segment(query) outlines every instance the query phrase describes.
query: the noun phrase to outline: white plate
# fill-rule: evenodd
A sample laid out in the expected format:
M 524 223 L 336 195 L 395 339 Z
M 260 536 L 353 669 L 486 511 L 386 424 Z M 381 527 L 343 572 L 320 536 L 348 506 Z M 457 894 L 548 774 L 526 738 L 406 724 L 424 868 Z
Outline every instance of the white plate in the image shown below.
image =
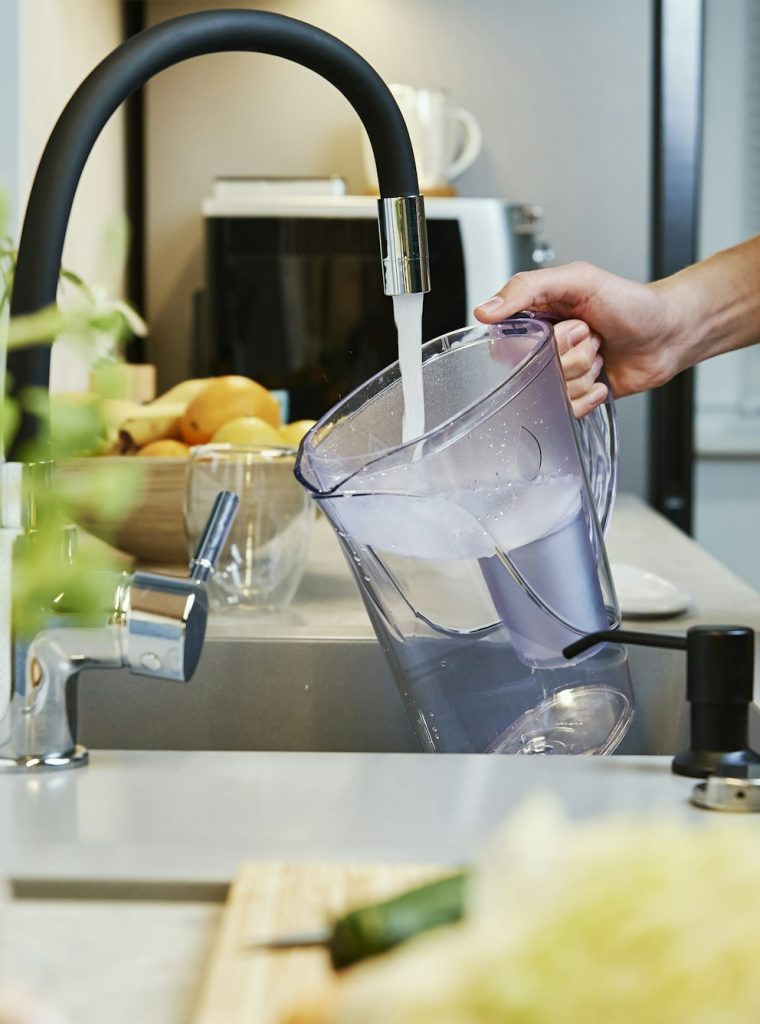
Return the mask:
M 621 609 L 623 615 L 630 618 L 666 617 L 683 613 L 688 609 L 691 603 L 691 596 L 685 591 L 666 579 L 653 573 L 629 565 L 612 563 L 611 570 Z

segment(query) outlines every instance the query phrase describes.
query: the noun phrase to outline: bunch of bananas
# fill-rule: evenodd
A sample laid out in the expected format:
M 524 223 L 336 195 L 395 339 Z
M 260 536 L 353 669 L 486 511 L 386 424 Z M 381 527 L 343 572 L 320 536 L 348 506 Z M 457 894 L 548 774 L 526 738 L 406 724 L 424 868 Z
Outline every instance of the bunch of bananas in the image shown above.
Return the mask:
M 280 405 L 274 395 L 261 385 L 246 377 L 230 375 L 212 378 L 192 379 L 181 382 L 145 405 L 118 399 L 103 399 L 100 408 L 105 438 L 103 454 L 175 457 L 186 457 L 191 446 L 211 442 L 296 447 L 303 436 L 314 425 L 314 420 L 302 420 L 282 425 Z

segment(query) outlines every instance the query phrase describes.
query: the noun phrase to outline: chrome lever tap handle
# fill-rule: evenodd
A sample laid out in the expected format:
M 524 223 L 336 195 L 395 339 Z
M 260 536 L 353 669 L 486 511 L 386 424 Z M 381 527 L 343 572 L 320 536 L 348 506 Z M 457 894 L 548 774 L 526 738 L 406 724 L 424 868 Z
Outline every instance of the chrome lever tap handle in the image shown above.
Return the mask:
M 199 583 L 205 582 L 213 571 L 217 561 L 226 542 L 239 505 L 239 496 L 231 491 L 219 491 L 197 549 L 188 566 L 189 577 Z
M 189 565 L 189 578 L 185 579 L 137 571 L 126 589 L 124 608 L 127 662 L 133 672 L 158 678 L 186 681 L 192 677 L 201 655 L 205 636 L 208 608 L 205 583 L 227 539 L 239 502 L 237 495 L 229 491 L 222 491 L 217 497 L 196 553 Z

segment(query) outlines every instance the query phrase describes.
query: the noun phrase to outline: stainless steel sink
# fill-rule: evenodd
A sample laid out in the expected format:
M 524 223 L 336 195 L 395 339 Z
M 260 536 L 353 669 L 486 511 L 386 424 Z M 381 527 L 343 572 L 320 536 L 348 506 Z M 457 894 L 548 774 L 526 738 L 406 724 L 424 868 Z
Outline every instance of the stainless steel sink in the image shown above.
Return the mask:
M 92 748 L 121 749 L 367 751 L 419 751 L 418 742 L 377 643 L 373 640 L 255 639 L 208 639 L 198 670 L 190 683 L 169 685 L 123 673 L 82 673 L 79 686 L 80 741 Z
M 80 738 L 90 748 L 121 749 L 287 750 L 373 752 L 413 752 L 421 749 L 378 643 L 372 638 L 262 638 L 209 640 L 194 680 L 188 684 L 160 682 L 123 673 L 83 672 L 79 685 Z M 688 746 L 688 707 L 685 701 L 685 657 L 679 652 L 628 649 L 637 705 L 634 723 L 617 752 L 628 754 L 673 754 Z
M 322 519 L 316 523 L 307 572 L 290 609 L 267 623 L 254 618 L 214 617 L 198 671 L 190 684 L 167 683 L 122 673 L 83 672 L 79 685 L 80 741 L 95 749 L 277 750 L 373 752 L 415 752 L 421 748 L 368 619 L 365 608 L 329 525 Z M 634 722 L 617 753 L 673 755 L 689 745 L 688 706 L 685 701 L 685 654 L 632 646 L 628 651 L 637 706 Z M 649 533 L 664 529 L 660 520 L 640 504 L 620 502 L 616 515 L 621 531 L 632 540 L 616 549 L 622 561 L 631 561 L 631 547 L 641 542 L 644 515 Z M 667 550 L 698 563 L 708 557 L 669 526 Z M 701 601 L 701 614 L 715 621 L 734 621 L 734 609 Z M 753 704 L 750 731 L 756 750 L 760 741 L 760 714 Z M 656 624 L 670 633 L 685 629 L 693 620 Z M 714 581 L 721 568 L 710 561 L 706 568 Z M 750 608 L 750 598 L 743 594 L 742 601 Z M 640 623 L 623 623 L 641 629 Z

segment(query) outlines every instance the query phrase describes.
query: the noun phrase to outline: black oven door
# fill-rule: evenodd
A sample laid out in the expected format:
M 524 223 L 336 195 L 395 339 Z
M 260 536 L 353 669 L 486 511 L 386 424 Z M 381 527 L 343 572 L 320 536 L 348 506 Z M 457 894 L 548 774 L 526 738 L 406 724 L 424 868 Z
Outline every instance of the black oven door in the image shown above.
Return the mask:
M 193 347 L 193 372 L 196 377 L 233 373 L 249 376 L 269 388 L 288 391 L 290 420 L 318 418 L 353 389 L 398 358 L 392 301 L 383 294 L 377 224 L 374 219 L 306 218 L 207 218 L 206 223 L 206 286 L 197 303 Z M 457 220 L 427 220 L 433 290 L 424 298 L 423 339 L 429 339 L 460 327 L 468 321 L 465 294 L 465 267 Z

